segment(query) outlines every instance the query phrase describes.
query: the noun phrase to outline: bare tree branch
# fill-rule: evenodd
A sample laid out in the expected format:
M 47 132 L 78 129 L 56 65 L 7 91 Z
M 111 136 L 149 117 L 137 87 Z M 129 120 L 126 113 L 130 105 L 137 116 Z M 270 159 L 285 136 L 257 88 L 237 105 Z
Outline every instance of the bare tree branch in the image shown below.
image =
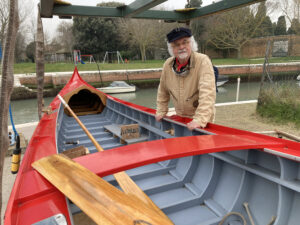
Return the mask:
M 0 188 L 1 192 L 0 197 L 0 201 L 2 204 L 2 181 L 4 158 L 6 153 L 8 149 L 9 144 L 8 137 L 8 115 L 10 99 L 13 88 L 14 74 L 13 70 L 14 58 L 14 51 L 16 39 L 16 35 L 18 30 L 19 25 L 18 6 L 18 0 L 10 0 L 9 13 L 8 21 L 7 34 L 4 47 L 3 61 L 2 66 L 2 77 L 0 97 L 0 152 L 1 150 L 0 157 Z
M 258 10 L 259 6 L 257 4 L 256 6 L 240 8 L 229 12 L 213 16 L 208 19 L 208 30 L 209 42 L 213 44 L 216 48 L 221 49 L 236 49 L 238 52 L 238 57 L 241 57 L 241 50 L 242 46 L 246 44 L 251 38 L 253 38 L 258 31 L 266 18 L 274 8 L 276 4 L 269 3 L 265 8 L 264 5 L 260 5 L 260 9 L 263 13 Z
M 132 45 L 130 46 L 137 46 L 140 50 L 142 61 L 146 61 L 146 50 L 166 43 L 164 41 L 166 33 L 170 31 L 173 25 L 167 24 L 162 21 L 153 20 L 131 19 L 123 19 L 120 24 L 120 28 L 125 37 L 124 40 Z

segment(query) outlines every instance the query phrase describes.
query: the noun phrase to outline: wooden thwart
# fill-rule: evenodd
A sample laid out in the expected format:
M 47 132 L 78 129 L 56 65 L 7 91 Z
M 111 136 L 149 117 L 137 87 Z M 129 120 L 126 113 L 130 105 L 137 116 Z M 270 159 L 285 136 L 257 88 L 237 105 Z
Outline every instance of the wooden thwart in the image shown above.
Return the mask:
M 146 224 L 158 225 L 165 224 L 173 224 L 167 217 L 163 217 L 138 198 L 132 194 L 130 196 L 125 194 L 89 170 L 65 156 L 60 154 L 61 155 L 52 155 L 41 159 L 33 163 L 32 166 L 64 194 L 73 202 L 92 219 L 98 224 L 113 225 L 117 224 L 119 225 L 138 224 L 142 221 Z
M 140 134 L 140 129 L 138 124 L 121 125 L 117 124 L 109 124 L 111 125 L 106 125 L 104 126 L 105 130 L 113 134 L 115 138 L 116 137 L 119 137 L 122 144 L 131 144 L 146 141 L 148 140 L 148 136 Z

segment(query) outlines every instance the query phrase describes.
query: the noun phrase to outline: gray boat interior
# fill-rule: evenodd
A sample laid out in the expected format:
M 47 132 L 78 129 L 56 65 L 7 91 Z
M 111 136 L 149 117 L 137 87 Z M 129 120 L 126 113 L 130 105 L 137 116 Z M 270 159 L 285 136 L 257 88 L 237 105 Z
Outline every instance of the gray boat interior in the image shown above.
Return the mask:
M 242 225 L 244 219 L 250 224 L 249 216 L 244 206 L 247 201 L 255 225 L 265 225 L 269 224 L 280 225 L 300 225 L 300 168 L 299 163 L 254 149 L 241 149 L 236 151 L 216 153 L 180 158 L 147 165 L 126 171 L 131 177 L 176 225 L 213 225 L 217 224 L 236 225 Z M 211 135 L 198 131 L 190 131 L 184 126 L 178 123 L 174 123 L 168 120 L 161 123 L 156 122 L 154 116 L 119 103 L 111 99 L 107 99 L 106 106 L 102 112 L 98 114 L 81 116 L 79 118 L 105 150 L 132 143 L 122 143 L 119 136 L 113 133 L 113 129 L 108 132 L 106 128 L 120 125 L 139 123 L 141 138 L 134 141 L 135 142 L 194 135 Z M 61 106 L 58 114 L 57 129 L 57 148 L 59 153 L 83 144 L 92 153 L 97 151 L 89 139 L 76 122 L 74 118 L 67 116 Z M 69 202 L 70 209 L 73 214 L 81 212 L 80 208 Z M 112 175 L 103 178 L 118 187 L 117 183 Z M 166 130 L 173 130 L 174 134 L 168 134 Z

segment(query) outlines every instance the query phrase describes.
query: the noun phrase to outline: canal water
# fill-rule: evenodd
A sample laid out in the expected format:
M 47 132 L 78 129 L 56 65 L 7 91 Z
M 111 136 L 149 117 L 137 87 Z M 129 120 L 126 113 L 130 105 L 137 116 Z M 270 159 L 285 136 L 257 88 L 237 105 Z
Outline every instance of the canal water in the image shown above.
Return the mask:
M 17 100 L 11 102 L 11 106 L 14 124 L 18 124 L 27 123 L 38 121 L 37 106 L 37 99 L 29 99 L 27 100 Z M 152 108 L 156 108 L 156 100 L 157 88 L 151 88 L 149 89 L 139 89 L 134 93 L 114 94 L 112 95 L 116 97 L 126 101 Z M 260 82 L 246 82 L 240 84 L 239 101 L 252 100 L 257 99 L 259 92 Z M 217 93 L 217 97 L 216 102 L 218 103 L 231 102 L 236 101 L 237 83 L 227 83 L 217 89 L 220 91 Z M 50 98 L 45 98 L 45 106 L 49 105 L 53 99 L 53 97 L 48 97 Z M 172 104 L 169 105 L 172 107 Z

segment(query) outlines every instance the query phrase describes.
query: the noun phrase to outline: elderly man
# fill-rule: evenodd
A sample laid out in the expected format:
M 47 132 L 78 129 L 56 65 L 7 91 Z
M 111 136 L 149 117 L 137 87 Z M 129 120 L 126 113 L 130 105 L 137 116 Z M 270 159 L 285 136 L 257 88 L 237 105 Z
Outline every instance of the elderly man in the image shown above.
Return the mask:
M 185 117 L 189 117 L 193 119 L 190 123 L 187 124 L 188 129 L 192 130 L 196 128 L 202 128 L 206 127 L 207 123 L 213 121 L 215 112 L 214 103 L 215 105 L 216 94 L 215 77 L 211 61 L 207 55 L 197 53 L 197 44 L 193 37 L 190 29 L 182 27 L 173 29 L 170 33 L 167 34 L 168 45 L 168 49 L 171 56 L 164 64 L 157 95 L 157 105 L 156 120 L 159 121 L 168 113 L 168 104 L 171 97 L 177 115 Z

